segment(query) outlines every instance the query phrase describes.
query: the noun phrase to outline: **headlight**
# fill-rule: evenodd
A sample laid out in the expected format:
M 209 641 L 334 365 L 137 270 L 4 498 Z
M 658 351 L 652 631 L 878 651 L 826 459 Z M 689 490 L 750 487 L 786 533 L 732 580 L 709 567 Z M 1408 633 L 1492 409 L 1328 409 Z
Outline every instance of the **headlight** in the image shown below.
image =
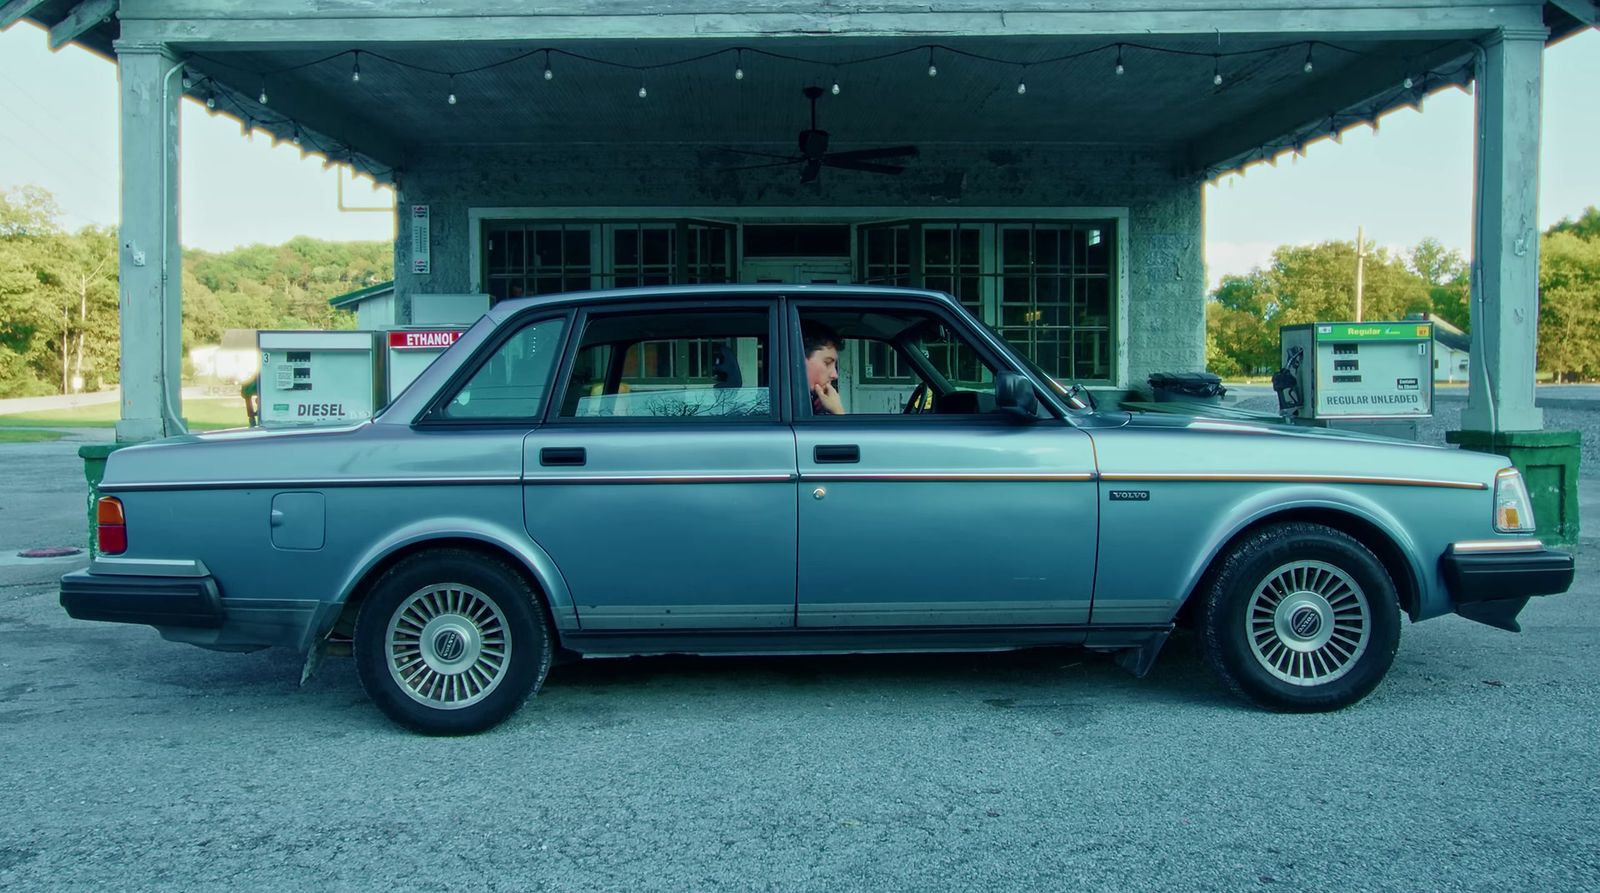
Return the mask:
M 1530 498 L 1520 472 L 1514 468 L 1504 468 L 1496 474 L 1494 497 L 1494 528 L 1502 533 L 1534 533 L 1535 523 Z

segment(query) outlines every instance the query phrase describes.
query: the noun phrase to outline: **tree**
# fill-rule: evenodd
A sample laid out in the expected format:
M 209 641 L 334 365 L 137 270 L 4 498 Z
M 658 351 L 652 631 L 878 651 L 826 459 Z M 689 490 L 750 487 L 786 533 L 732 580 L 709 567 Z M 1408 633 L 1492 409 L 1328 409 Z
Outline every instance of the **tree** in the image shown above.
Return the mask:
M 1282 246 L 1274 250 L 1270 264 L 1245 276 L 1225 276 L 1207 310 L 1208 335 L 1214 340 L 1218 356 L 1230 358 L 1234 367 L 1247 374 L 1277 368 L 1279 358 L 1279 330 L 1282 326 L 1353 319 L 1356 247 L 1353 242 L 1331 241 L 1309 246 Z M 1370 253 L 1365 265 L 1364 319 L 1400 319 L 1409 314 L 1434 309 L 1427 282 L 1410 269 L 1404 260 L 1383 248 Z
M 1576 221 L 1564 219 L 1551 227 L 1546 234 L 1563 233 L 1570 233 L 1584 240 L 1593 240 L 1600 239 L 1600 208 L 1591 205 L 1579 217 Z
M 1581 237 L 1582 229 L 1570 228 L 1553 228 L 1541 239 L 1538 368 L 1563 380 L 1592 379 L 1600 375 L 1600 229 L 1590 238 Z
M 1444 247 L 1439 241 L 1427 237 L 1411 251 L 1409 259 L 1410 267 L 1428 286 L 1433 313 L 1463 331 L 1470 331 L 1469 286 L 1470 282 L 1469 265 L 1458 252 Z

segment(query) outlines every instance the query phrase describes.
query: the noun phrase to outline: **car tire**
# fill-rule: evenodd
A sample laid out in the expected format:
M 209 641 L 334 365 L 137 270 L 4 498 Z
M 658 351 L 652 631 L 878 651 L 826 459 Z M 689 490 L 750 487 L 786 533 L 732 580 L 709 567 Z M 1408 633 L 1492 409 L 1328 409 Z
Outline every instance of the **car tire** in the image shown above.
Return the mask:
M 367 694 L 386 715 L 400 725 L 428 735 L 467 735 L 489 729 L 506 719 L 540 688 L 547 674 L 554 648 L 538 594 L 518 570 L 499 558 L 460 549 L 438 549 L 406 557 L 385 572 L 373 585 L 360 609 L 355 629 L 354 648 L 358 675 Z
M 1360 701 L 1379 684 L 1392 664 L 1399 642 L 1401 620 L 1395 587 L 1383 564 L 1363 544 L 1342 531 L 1310 522 L 1272 524 L 1252 532 L 1230 550 L 1202 592 L 1196 619 L 1204 661 L 1227 689 L 1260 706 L 1280 712 L 1335 711 Z

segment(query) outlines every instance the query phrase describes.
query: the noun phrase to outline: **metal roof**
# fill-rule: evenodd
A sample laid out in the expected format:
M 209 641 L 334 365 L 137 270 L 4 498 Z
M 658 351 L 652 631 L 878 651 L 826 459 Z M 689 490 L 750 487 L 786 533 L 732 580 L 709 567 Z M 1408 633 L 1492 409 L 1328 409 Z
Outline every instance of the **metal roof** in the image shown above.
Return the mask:
M 327 301 L 332 308 L 343 309 L 370 299 L 378 298 L 393 293 L 395 284 L 393 280 L 389 280 L 331 298 Z

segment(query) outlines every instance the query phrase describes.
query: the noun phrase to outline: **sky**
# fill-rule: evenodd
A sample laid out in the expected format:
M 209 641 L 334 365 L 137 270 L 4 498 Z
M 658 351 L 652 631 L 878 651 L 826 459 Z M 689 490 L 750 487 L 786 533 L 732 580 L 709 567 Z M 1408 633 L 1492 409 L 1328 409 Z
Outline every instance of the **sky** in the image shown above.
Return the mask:
M 1210 283 L 1265 263 L 1275 246 L 1355 238 L 1358 226 L 1375 245 L 1402 251 L 1430 236 L 1467 256 L 1470 241 L 1473 108 L 1471 95 L 1451 88 L 1426 100 L 1421 113 L 1405 108 L 1383 117 L 1376 132 L 1362 125 L 1345 134 L 1340 144 L 1326 139 L 1308 145 L 1305 157 L 1256 167 L 1204 187 L 1206 258 Z M 117 79 L 114 63 L 71 45 L 52 53 L 45 32 L 24 21 L 0 33 L 0 190 L 32 182 L 55 193 L 67 226 L 115 225 L 118 215 Z M 184 245 L 214 251 L 252 243 L 278 244 L 298 234 L 333 240 L 392 240 L 395 222 L 388 214 L 340 212 L 337 205 L 338 168 L 327 169 L 286 142 L 275 148 L 264 134 L 248 140 L 232 119 L 209 115 L 198 101 L 181 104 L 180 229 Z M 1600 204 L 1600 32 L 1588 31 L 1567 39 L 1546 51 L 1541 155 L 1540 228 Z M 345 171 L 347 205 L 392 204 L 392 195 Z

